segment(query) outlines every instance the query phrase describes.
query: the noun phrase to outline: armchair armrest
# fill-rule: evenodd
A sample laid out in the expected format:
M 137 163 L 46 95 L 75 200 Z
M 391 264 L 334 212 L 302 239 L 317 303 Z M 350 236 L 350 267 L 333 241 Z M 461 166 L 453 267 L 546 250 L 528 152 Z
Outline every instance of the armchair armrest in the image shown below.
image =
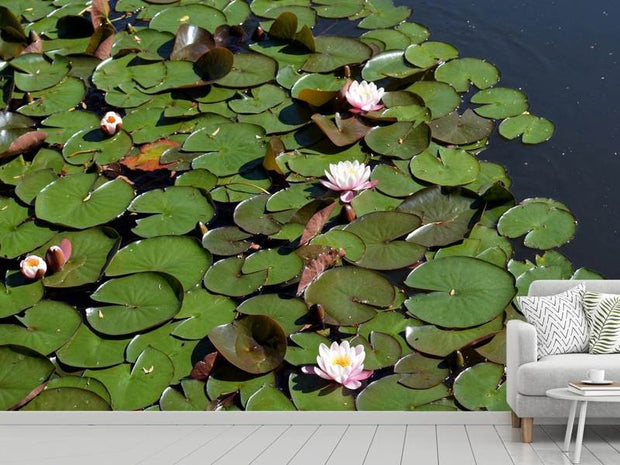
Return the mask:
M 526 322 L 519 320 L 511 320 L 507 323 L 506 360 L 507 386 L 507 399 L 508 403 L 514 411 L 516 407 L 517 389 L 517 373 L 520 366 L 524 364 L 537 361 L 537 341 L 536 330 L 534 326 Z

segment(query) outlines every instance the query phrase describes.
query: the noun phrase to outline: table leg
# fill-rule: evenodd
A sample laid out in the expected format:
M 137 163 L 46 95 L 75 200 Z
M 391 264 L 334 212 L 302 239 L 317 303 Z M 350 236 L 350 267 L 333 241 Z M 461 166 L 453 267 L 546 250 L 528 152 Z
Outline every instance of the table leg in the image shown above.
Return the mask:
M 576 412 L 576 409 L 578 401 L 574 399 L 571 403 L 568 420 L 567 424 L 566 429 L 564 444 L 563 451 L 568 452 L 570 447 L 570 442 L 574 425 L 574 421 Z
M 580 463 L 582 444 L 585 424 L 587 407 L 587 401 L 583 401 L 580 408 L 578 428 L 577 432 L 575 448 L 573 463 Z

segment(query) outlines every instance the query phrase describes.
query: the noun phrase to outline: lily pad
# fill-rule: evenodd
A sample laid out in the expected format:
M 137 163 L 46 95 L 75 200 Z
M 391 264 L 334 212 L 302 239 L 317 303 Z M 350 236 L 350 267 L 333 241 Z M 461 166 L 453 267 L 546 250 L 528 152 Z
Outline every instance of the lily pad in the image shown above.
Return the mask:
M 494 86 L 499 80 L 499 72 L 494 65 L 486 61 L 475 58 L 461 58 L 446 62 L 440 66 L 435 71 L 435 77 L 437 81 L 445 82 L 449 84 L 459 92 L 465 92 L 469 90 L 470 82 L 480 89 L 485 89 Z
M 541 117 L 537 117 L 528 113 L 505 119 L 499 126 L 499 133 L 504 137 L 511 140 L 519 136 L 524 144 L 536 144 L 544 142 L 551 138 L 555 129 L 553 123 L 546 119 Z
M 357 39 L 345 37 L 327 36 L 320 36 L 315 38 L 315 53 L 311 55 L 302 66 L 302 70 L 313 73 L 324 73 L 329 72 L 346 65 L 362 63 L 371 57 L 372 51 L 367 45 Z
M 23 346 L 45 355 L 50 354 L 63 345 L 75 332 L 81 324 L 81 317 L 74 308 L 64 303 L 50 300 L 42 300 L 25 312 L 23 316 L 17 316 L 16 318 L 20 324 L 6 324 L 0 325 L 0 345 L 16 345 Z
M 240 370 L 232 365 L 225 363 L 217 366 L 208 378 L 206 391 L 211 400 L 215 400 L 219 397 L 224 395 L 238 392 L 242 406 L 245 406 L 252 395 L 264 386 L 275 387 L 275 375 L 271 372 L 257 376 Z
M 55 369 L 54 365 L 46 358 L 39 354 L 26 348 L 17 346 L 0 346 L 0 410 L 9 410 L 17 404 L 28 395 L 31 391 L 45 382 Z
M 148 406 L 156 402 L 172 379 L 174 371 L 173 363 L 165 354 L 154 348 L 148 347 L 140 355 L 133 366 L 129 364 L 123 364 L 101 370 L 85 370 L 84 375 L 97 379 L 104 384 L 111 396 L 111 405 L 114 410 L 137 410 Z
M 43 129 L 48 135 L 46 140 L 48 144 L 57 144 L 62 145 L 72 137 L 77 132 L 87 129 L 94 129 L 98 127 L 100 123 L 100 118 L 95 114 L 85 111 L 75 110 L 59 113 L 55 113 L 49 116 L 42 121 Z
M 185 293 L 182 306 L 179 312 L 175 315 L 175 319 L 180 319 L 182 320 L 174 329 L 170 334 L 184 339 L 197 340 L 203 339 L 214 327 L 227 324 L 232 322 L 234 318 L 236 305 L 232 300 L 227 297 L 212 294 L 201 288 L 194 288 Z
M 490 135 L 493 129 L 493 121 L 477 116 L 472 110 L 468 109 L 461 115 L 455 111 L 438 119 L 432 121 L 430 125 L 433 138 L 451 144 L 462 145 L 471 143 L 482 140 Z
M 228 104 L 233 111 L 237 113 L 250 114 L 258 114 L 278 105 L 284 101 L 286 97 L 286 93 L 279 87 L 271 84 L 266 84 L 251 90 L 251 97 L 243 94 L 240 99 L 231 100 Z
M 307 289 L 305 293 L 305 300 L 308 305 L 321 305 L 325 314 L 325 321 L 329 324 L 339 324 L 345 326 L 352 326 L 371 319 L 377 311 L 389 307 L 395 299 L 394 287 L 380 274 L 362 268 L 346 267 L 341 267 L 329 270 L 321 274 Z
M 405 57 L 408 62 L 415 66 L 423 68 L 428 68 L 458 57 L 458 52 L 456 48 L 449 44 L 442 42 L 435 42 L 430 41 L 420 44 L 411 44 L 405 51 Z
M 303 263 L 299 256 L 291 250 L 286 250 L 279 248 L 274 249 L 266 249 L 255 252 L 246 258 L 241 270 L 243 274 L 250 274 L 261 271 L 266 270 L 267 274 L 266 285 L 273 285 L 280 284 L 293 279 L 301 273 L 303 267 Z
M 525 234 L 524 246 L 544 250 L 558 247 L 570 241 L 575 234 L 576 226 L 576 221 L 573 215 L 564 208 L 560 208 L 554 203 L 548 199 L 527 199 L 520 204 L 512 208 L 503 214 L 498 224 L 498 232 L 506 237 L 515 238 Z
M 364 368 L 368 370 L 376 370 L 389 367 L 394 366 L 402 354 L 402 350 L 398 340 L 388 334 L 380 332 L 371 332 L 368 339 L 359 335 L 351 339 L 350 343 L 352 347 L 359 345 L 363 346 L 365 350 Z
M 294 373 L 290 375 L 288 385 L 290 394 L 295 407 L 300 411 L 317 411 L 321 410 L 334 411 L 350 411 L 355 410 L 355 401 L 351 391 L 335 383 L 331 383 L 317 376 Z
M 43 54 L 29 53 L 21 55 L 17 58 L 11 61 L 11 66 L 19 71 L 14 76 L 16 86 L 21 90 L 25 92 L 39 91 L 53 86 L 59 83 L 69 72 L 70 68 L 70 64 L 68 59 L 60 55 L 56 56 L 53 61 L 49 59 Z
M 291 298 L 284 298 L 276 294 L 263 294 L 246 300 L 237 308 L 237 312 L 248 315 L 265 315 L 270 317 L 280 325 L 287 335 L 294 333 L 300 330 L 306 322 L 308 311 L 306 304 L 301 299 Z
M 41 280 L 33 281 L 25 279 L 17 269 L 13 271 L 7 271 L 4 282 L 0 282 L 0 318 L 4 318 L 18 313 L 25 309 L 31 307 L 43 298 L 44 289 Z
M 259 374 L 268 372 L 279 366 L 283 362 L 286 349 L 286 335 L 280 325 L 270 317 L 263 315 L 249 315 L 242 319 L 212 329 L 209 333 L 209 339 L 222 355 L 232 364 L 248 373 Z
M 25 411 L 102 411 L 111 410 L 111 407 L 105 399 L 93 392 L 88 390 L 71 387 L 62 387 L 60 388 L 47 388 L 20 410 Z
M 394 166 L 386 164 L 377 165 L 372 172 L 371 179 L 378 181 L 377 189 L 390 196 L 397 197 L 407 197 L 426 187 L 413 179 L 409 170 L 409 162 L 406 160 L 394 160 Z
M 411 314 L 424 321 L 440 326 L 451 328 L 466 328 L 486 323 L 501 314 L 516 294 L 513 276 L 503 269 L 484 261 L 468 257 L 447 257 L 433 260 L 424 264 L 412 271 L 406 279 L 405 284 L 410 287 L 431 292 L 424 294 L 416 294 L 406 301 L 406 306 Z
M 454 383 L 454 394 L 458 402 L 466 408 L 472 410 L 506 411 L 510 409 L 506 401 L 506 384 L 501 384 L 501 380 L 504 375 L 504 367 L 493 363 L 479 363 L 463 371 L 456 379 Z
M 266 283 L 268 276 L 268 269 L 263 269 L 246 275 L 242 271 L 245 261 L 244 257 L 230 257 L 232 258 L 223 259 L 213 264 L 208 270 L 204 277 L 204 283 L 206 288 L 211 291 L 217 293 L 235 297 L 241 297 L 253 293 Z
M 35 204 L 35 209 L 37 217 L 51 223 L 78 229 L 84 229 L 111 221 L 123 213 L 133 198 L 134 194 L 133 188 L 126 182 L 119 178 L 108 181 L 94 173 L 90 174 L 74 174 L 63 177 L 45 187 L 37 197 Z
M 446 83 L 434 81 L 418 81 L 411 85 L 407 90 L 421 97 L 427 107 L 431 113 L 432 119 L 437 119 L 452 113 L 460 105 L 461 101 L 460 96 L 453 87 Z
M 55 377 L 49 380 L 46 384 L 46 389 L 67 388 L 75 388 L 93 392 L 103 399 L 108 403 L 109 403 L 111 399 L 109 393 L 103 384 L 97 380 L 88 377 L 64 375 L 59 377 Z
M 98 128 L 87 128 L 76 132 L 73 136 L 68 139 L 63 147 L 63 156 L 68 163 L 78 165 L 88 164 L 93 160 L 99 165 L 104 165 L 116 162 L 128 154 L 132 146 L 132 138 L 124 131 L 120 131 L 112 137 L 107 136 Z
M 282 223 L 277 219 L 278 215 L 273 213 L 266 212 L 265 209 L 267 202 L 270 196 L 265 194 L 263 195 L 257 195 L 239 203 L 235 209 L 234 214 L 234 222 L 242 229 L 253 234 L 272 235 L 278 232 L 282 227 Z
M 421 222 L 419 217 L 405 213 L 395 212 L 377 212 L 364 215 L 345 227 L 345 231 L 352 233 L 361 238 L 365 246 L 365 251 L 361 258 L 355 262 L 359 266 L 372 269 L 387 270 L 403 268 L 416 262 L 422 257 L 426 248 L 417 244 L 397 239 L 407 235 L 420 226 Z
M 403 79 L 420 73 L 424 70 L 420 68 L 412 66 L 405 60 L 403 51 L 399 50 L 381 52 L 374 56 L 366 62 L 362 70 L 362 79 L 369 81 L 376 81 L 387 78 L 392 78 Z
M 503 329 L 503 314 L 493 320 L 485 324 L 473 328 L 460 330 L 444 330 L 432 325 L 412 326 L 407 329 L 406 339 L 410 346 L 420 352 L 427 354 L 441 357 L 445 357 L 453 352 L 476 342 L 492 336 Z
M 260 389 L 249 398 L 246 407 L 246 411 L 292 411 L 296 410 L 291 401 L 277 388 L 270 386 L 264 386 Z
M 149 25 L 150 28 L 157 30 L 176 34 L 178 27 L 184 24 L 192 24 L 199 25 L 213 34 L 217 27 L 227 22 L 226 16 L 222 12 L 215 8 L 200 4 L 188 4 L 190 5 L 175 6 L 162 10 L 153 17 Z
M 64 364 L 72 367 L 81 368 L 103 368 L 120 364 L 124 362 L 125 358 L 125 351 L 130 339 L 116 338 L 103 338 L 92 331 L 85 325 L 81 325 L 65 345 L 60 348 L 56 353 L 57 358 Z
M 162 394 L 159 403 L 162 411 L 204 411 L 207 409 L 208 401 L 205 390 L 205 383 L 201 381 L 190 379 L 185 379 L 181 381 L 182 394 L 178 391 L 171 387 L 166 388 Z
M 401 375 L 396 374 L 387 376 L 371 383 L 359 394 L 356 400 L 357 409 L 361 411 L 370 410 L 393 411 L 412 411 L 417 409 L 422 406 L 446 397 L 449 395 L 449 390 L 443 383 L 428 389 L 411 389 L 400 384 Z
M 17 111 L 23 115 L 32 116 L 44 116 L 68 110 L 73 108 L 80 103 L 86 94 L 86 88 L 82 80 L 74 77 L 67 77 L 55 86 L 42 90 L 31 93 L 32 101 L 29 103 L 20 107 Z
M 44 243 L 55 234 L 54 230 L 42 224 L 31 216 L 29 209 L 20 205 L 13 198 L 0 197 L 0 255 L 5 258 L 15 258 L 39 246 Z
M 346 231 L 333 229 L 323 234 L 319 235 L 312 239 L 310 243 L 312 245 L 321 245 L 328 246 L 337 250 L 343 249 L 345 252 L 345 258 L 354 262 L 361 259 L 365 251 L 365 245 L 362 239 L 353 233 Z
M 371 150 L 386 156 L 402 159 L 409 159 L 428 148 L 430 141 L 430 134 L 429 127 L 425 124 L 421 124 L 417 126 L 412 123 L 404 122 L 400 122 L 385 126 L 375 128 L 366 135 L 365 140 Z
M 403 5 L 401 6 L 394 6 L 390 0 L 372 0 L 365 3 L 365 9 L 369 14 L 362 20 L 358 26 L 365 29 L 370 29 L 385 28 L 395 26 L 405 20 L 411 15 L 412 11 L 409 7 Z
M 296 81 L 291 90 L 292 97 L 306 102 L 314 106 L 321 106 L 333 99 L 346 84 L 346 79 L 339 78 L 335 76 L 322 74 L 307 74 Z
M 218 80 L 217 84 L 224 87 L 242 88 L 258 86 L 274 79 L 277 69 L 277 62 L 271 58 L 257 53 L 239 53 L 234 55 L 234 59 L 231 71 L 224 77 Z
M 425 151 L 415 156 L 411 161 L 411 172 L 418 178 L 437 185 L 446 186 L 455 186 L 467 184 L 476 180 L 480 169 L 478 161 L 474 156 L 463 150 L 439 147 L 439 158 L 429 151 Z
M 92 327 L 99 332 L 110 335 L 126 335 L 147 329 L 169 320 L 180 310 L 182 301 L 181 285 L 173 278 L 166 275 L 149 272 L 135 274 L 105 282 L 91 295 L 91 299 L 99 302 L 113 304 L 108 306 L 86 308 L 86 314 L 87 320 Z
M 471 97 L 471 102 L 482 106 L 475 108 L 475 112 L 481 116 L 489 118 L 500 119 L 517 116 L 528 110 L 529 106 L 527 98 L 523 92 L 515 89 L 497 87 L 480 91 Z
M 245 252 L 250 248 L 251 244 L 251 235 L 233 226 L 221 227 L 210 230 L 203 236 L 202 243 L 205 248 L 215 255 L 226 256 L 230 256 Z
M 319 354 L 319 347 L 322 343 L 328 346 L 332 343 L 329 339 L 319 334 L 312 332 L 303 332 L 301 333 L 296 333 L 289 336 L 295 345 L 288 345 L 286 352 L 285 359 L 289 364 L 298 366 L 315 364 L 317 357 Z
M 16 186 L 15 193 L 21 201 L 28 205 L 32 205 L 39 192 L 46 186 L 58 178 L 57 174 L 51 169 L 42 169 L 31 172 L 25 175 L 21 181 Z
M 394 368 L 394 372 L 402 375 L 399 381 L 399 383 L 407 387 L 415 389 L 427 389 L 437 385 L 442 382 L 448 376 L 450 371 L 442 359 L 430 358 L 418 353 L 412 353 L 400 359 Z

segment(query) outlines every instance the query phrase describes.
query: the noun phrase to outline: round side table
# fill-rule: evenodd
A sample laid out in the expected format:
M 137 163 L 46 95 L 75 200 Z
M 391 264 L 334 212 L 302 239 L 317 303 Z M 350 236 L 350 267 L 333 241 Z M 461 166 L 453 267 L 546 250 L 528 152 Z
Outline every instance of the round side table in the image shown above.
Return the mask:
M 601 402 L 616 403 L 620 402 L 620 396 L 584 396 L 572 392 L 567 388 L 557 388 L 546 391 L 546 396 L 556 399 L 569 401 L 571 402 L 566 430 L 563 450 L 568 452 L 578 403 L 581 403 L 580 407 L 578 427 L 575 442 L 575 447 L 573 461 L 575 463 L 580 463 L 582 445 L 588 402 Z

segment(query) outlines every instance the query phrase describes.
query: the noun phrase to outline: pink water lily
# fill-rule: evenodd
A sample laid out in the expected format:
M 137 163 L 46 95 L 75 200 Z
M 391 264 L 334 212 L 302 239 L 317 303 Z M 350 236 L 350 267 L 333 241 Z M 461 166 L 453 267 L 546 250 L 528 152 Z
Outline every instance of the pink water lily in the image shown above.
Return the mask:
M 108 111 L 100 121 L 100 128 L 106 135 L 111 136 L 115 135 L 122 127 L 123 122 L 122 118 L 117 112 Z
M 326 187 L 334 191 L 341 192 L 340 198 L 344 203 L 348 203 L 352 201 L 356 192 L 372 188 L 376 185 L 378 181 L 369 181 L 371 173 L 370 168 L 364 164 L 356 161 L 342 161 L 336 164 L 329 164 L 329 170 L 325 170 L 325 174 L 328 180 L 319 181 Z
M 20 271 L 23 276 L 28 279 L 35 279 L 43 277 L 47 271 L 47 265 L 45 261 L 40 257 L 36 255 L 29 255 L 24 258 L 20 263 Z
M 354 81 L 347 85 L 345 92 L 345 96 L 347 101 L 351 106 L 350 112 L 356 113 L 376 111 L 384 107 L 380 102 L 385 92 L 383 88 L 377 88 L 376 84 L 363 81 L 360 82 Z
M 333 342 L 330 348 L 324 344 L 319 345 L 319 354 L 317 358 L 318 367 L 312 366 L 306 366 L 301 369 L 305 374 L 314 374 L 324 379 L 337 382 L 348 388 L 353 390 L 358 389 L 361 385 L 361 381 L 369 378 L 372 374 L 372 370 L 364 370 L 365 349 L 363 345 L 357 345 L 352 348 L 347 340 L 341 343 Z

